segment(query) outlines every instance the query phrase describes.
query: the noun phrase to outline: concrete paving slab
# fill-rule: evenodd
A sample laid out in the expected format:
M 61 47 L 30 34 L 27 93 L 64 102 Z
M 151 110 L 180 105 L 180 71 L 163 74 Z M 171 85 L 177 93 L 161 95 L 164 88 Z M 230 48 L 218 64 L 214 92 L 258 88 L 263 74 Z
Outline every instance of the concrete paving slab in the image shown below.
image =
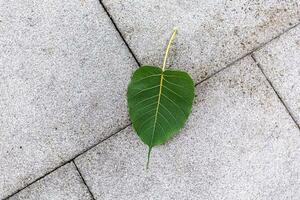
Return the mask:
M 180 134 L 165 145 L 153 149 L 149 171 L 145 169 L 147 153 L 147 147 L 140 141 L 135 133 L 129 128 L 103 142 L 93 149 L 77 158 L 76 162 L 91 190 L 97 199 L 123 199 L 138 200 L 142 199 L 161 200 L 190 200 L 194 199 L 221 200 L 230 200 L 234 199 L 245 200 L 276 200 L 281 199 L 296 200 L 300 198 L 300 132 L 259 69 L 250 57 L 247 57 L 232 67 L 226 69 L 197 87 L 197 96 L 192 113 L 185 127 Z
M 13 196 L 8 200 L 92 200 L 92 198 L 81 178 L 73 163 L 69 163 L 62 167 L 45 177 Z
M 61 163 L 101 140 L 129 123 L 127 114 L 126 97 L 126 89 L 132 72 L 137 66 L 102 7 L 97 0 L 80 0 L 26 1 L 21 0 L 11 1 L 0 0 L 0 136 L 0 199 L 8 195 L 51 170 Z
M 174 67 L 188 70 L 197 81 L 204 79 L 233 61 L 251 51 L 263 43 L 273 38 L 282 32 L 300 21 L 300 0 L 285 1 L 271 0 L 267 1 L 263 0 L 217 0 L 213 1 L 201 0 L 185 0 L 177 1 L 167 0 L 163 1 L 159 0 L 150 0 L 146 1 L 136 0 L 102 0 L 104 4 L 123 34 L 126 40 L 138 59 L 143 64 L 149 64 L 162 65 L 163 56 L 166 46 L 168 40 L 174 27 L 178 27 L 179 33 L 170 60 L 170 65 Z
M 264 72 L 268 78 L 272 83 L 274 87 L 293 115 L 300 127 L 300 60 L 300 26 L 297 27 L 285 34 L 281 37 L 269 44 L 264 48 L 254 54 L 256 59 L 262 68 Z

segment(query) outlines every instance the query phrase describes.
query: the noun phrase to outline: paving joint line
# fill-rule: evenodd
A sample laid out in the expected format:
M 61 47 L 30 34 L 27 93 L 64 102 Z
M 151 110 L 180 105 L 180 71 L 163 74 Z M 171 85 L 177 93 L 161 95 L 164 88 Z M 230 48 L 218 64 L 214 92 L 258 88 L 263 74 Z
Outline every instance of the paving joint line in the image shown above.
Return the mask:
M 250 55 L 254 52 L 256 51 L 252 51 L 243 55 L 237 59 L 231 62 L 224 67 L 214 72 L 209 76 L 200 81 L 195 84 L 195 87 L 204 82 L 215 76 L 226 69 L 232 66 L 236 63 L 240 61 L 246 57 Z
M 290 116 L 291 118 L 294 122 L 298 128 L 300 132 L 300 126 L 297 122 L 295 116 L 294 116 L 289 108 L 281 96 L 275 88 L 273 84 L 266 74 L 262 68 L 261 64 L 259 63 L 253 54 L 251 54 L 251 57 L 254 61 L 257 66 L 260 70 L 267 81 L 273 90 L 280 101 L 283 105 Z
M 78 172 L 81 179 L 83 183 L 86 187 L 88 191 L 92 198 L 92 200 L 96 200 L 92 192 L 86 182 L 85 179 L 84 179 L 82 174 L 75 162 L 73 159 L 72 162 L 74 165 L 77 171 Z
M 142 66 L 141 65 L 137 58 L 133 52 L 129 45 L 125 39 L 122 33 L 115 22 L 112 16 L 108 11 L 108 10 L 104 4 L 103 4 L 101 0 L 98 0 L 100 4 L 109 18 L 110 18 L 111 22 L 121 38 L 129 51 L 133 57 L 135 61 L 138 65 L 138 66 Z
M 268 44 L 275 40 L 279 38 L 286 33 L 290 31 L 298 26 L 300 26 L 300 22 L 297 23 L 283 31 L 277 35 L 273 38 L 267 41 L 252 49 L 250 52 L 246 53 L 240 57 L 229 63 L 224 67 L 216 71 L 209 76 L 200 81 L 195 84 L 195 86 L 197 86 L 203 82 L 204 82 L 214 76 L 226 69 L 243 59 L 248 56 L 252 56 L 254 52 L 258 51 L 264 47 Z
M 253 53 L 259 50 L 274 40 L 275 40 L 296 27 L 300 25 L 300 21 L 294 25 L 290 27 L 283 31 L 273 38 L 259 45 L 258 47 L 254 48 L 249 52 L 236 59 L 228 64 L 224 67 L 219 70 L 218 70 L 209 76 L 200 81 L 195 84 L 195 87 L 213 77 L 219 73 L 226 69 L 248 56 L 252 57 Z M 56 167 L 42 176 L 30 183 L 8 196 L 2 199 L 6 200 L 11 197 L 28 187 L 38 181 L 50 174 L 61 167 L 73 161 L 78 157 L 83 154 L 97 146 L 101 143 L 113 136 L 117 134 L 131 125 L 131 123 L 121 128 L 117 131 L 111 135 L 98 142 L 95 144 L 84 150 L 80 153 L 76 155 L 71 159 L 62 163 L 62 164 Z M 112 17 L 109 13 L 106 8 L 101 1 L 102 0 L 99 0 L 99 2 L 111 20 L 111 21 L 122 39 L 130 52 L 138 65 L 141 66 L 139 62 L 133 53 L 128 44 L 124 38 L 122 34 L 118 28 Z M 290 112 L 285 105 L 280 96 L 277 97 L 282 101 L 282 102 L 286 108 L 296 125 L 299 129 L 300 131 L 300 127 L 296 122 L 294 116 L 293 118 Z M 273 88 L 276 94 L 278 94 L 276 90 Z
M 32 182 L 21 188 L 14 192 L 8 196 L 2 199 L 3 200 L 8 200 L 10 198 L 23 190 L 28 187 L 35 183 L 44 178 L 61 167 L 62 167 L 67 164 L 73 161 L 71 160 L 67 162 L 65 162 L 62 164 L 49 171 L 43 175 Z
M 56 167 L 51 170 L 47 172 L 43 175 L 40 177 L 39 177 L 33 181 L 29 183 L 23 187 L 17 190 L 11 194 L 6 197 L 5 197 L 1 200 L 7 200 L 11 197 L 15 195 L 28 187 L 42 179 L 53 172 L 69 163 L 73 162 L 75 159 L 83 154 L 97 146 L 101 143 L 107 140 L 115 135 L 125 129 L 131 125 L 131 123 L 130 123 L 119 129 L 115 132 L 109 136 L 101 140 L 84 150 L 77 154 L 73 157 L 70 159 L 62 163 Z

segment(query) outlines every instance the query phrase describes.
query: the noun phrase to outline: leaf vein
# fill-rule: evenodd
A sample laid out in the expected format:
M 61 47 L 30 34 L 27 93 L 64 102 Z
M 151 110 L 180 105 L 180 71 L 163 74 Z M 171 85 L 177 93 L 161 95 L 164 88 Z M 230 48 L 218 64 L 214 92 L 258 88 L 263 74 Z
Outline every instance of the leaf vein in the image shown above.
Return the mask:
M 170 126 L 171 127 L 172 127 L 170 123 L 165 117 L 162 113 L 158 112 L 158 113 Z
M 172 84 L 178 87 L 185 88 L 183 86 L 172 82 L 167 80 L 168 79 L 164 79 L 167 83 Z
M 189 80 L 191 80 L 185 77 L 174 75 L 163 75 L 166 77 L 170 77 L 184 79 Z
M 146 105 L 148 106 L 142 107 L 138 110 L 134 112 L 139 112 L 139 111 L 144 109 L 145 108 L 150 107 L 156 104 L 156 102 L 153 102 L 153 103 Z
M 156 85 L 148 88 L 145 88 L 141 90 L 132 97 L 133 98 L 140 94 L 140 93 L 153 89 L 157 87 L 160 87 L 160 85 Z
M 147 76 L 135 81 L 135 83 L 139 82 L 146 79 L 150 77 L 154 77 L 162 75 L 160 74 L 152 74 L 148 76 Z
M 173 93 L 187 103 L 188 103 L 183 97 L 171 89 L 165 86 L 162 87 L 164 87 L 168 90 Z
M 177 102 L 175 102 L 171 99 L 165 95 L 163 93 L 162 96 L 164 96 L 166 98 L 170 101 L 183 112 L 186 117 L 187 115 L 183 109 L 179 106 L 177 106 L 179 105 L 175 103 Z
M 134 120 L 134 123 L 140 119 L 141 119 L 149 113 L 149 112 L 157 110 L 155 109 L 150 109 L 152 110 L 148 110 L 147 112 L 144 112 L 142 116 L 138 117 L 138 119 Z
M 160 105 L 173 117 L 175 121 L 177 121 L 175 117 L 171 112 L 172 111 L 168 111 L 170 110 L 162 104 Z
M 151 119 L 152 116 L 149 117 L 149 118 L 145 120 L 143 124 L 138 128 L 141 129 L 142 129 L 144 125 L 148 123 L 149 119 Z
M 143 101 L 139 101 L 139 102 L 135 104 L 135 106 L 139 105 L 141 103 L 151 99 L 158 96 L 159 95 L 154 95 L 150 97 L 142 100 Z
M 166 137 L 166 132 L 162 125 L 158 122 L 156 123 L 163 129 L 163 133 Z

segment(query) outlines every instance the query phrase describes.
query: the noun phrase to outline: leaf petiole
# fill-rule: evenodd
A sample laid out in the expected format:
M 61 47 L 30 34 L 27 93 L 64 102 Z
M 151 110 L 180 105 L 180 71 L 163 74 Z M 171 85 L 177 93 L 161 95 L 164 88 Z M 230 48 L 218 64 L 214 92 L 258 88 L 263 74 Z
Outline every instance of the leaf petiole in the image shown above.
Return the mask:
M 146 167 L 147 171 L 149 168 L 150 157 L 151 153 L 152 147 L 149 147 L 148 154 L 147 162 Z
M 176 36 L 177 32 L 177 28 L 174 28 L 173 34 L 172 35 L 169 41 L 165 54 L 163 62 L 162 71 L 164 71 L 166 66 L 167 58 L 169 54 L 170 48 Z

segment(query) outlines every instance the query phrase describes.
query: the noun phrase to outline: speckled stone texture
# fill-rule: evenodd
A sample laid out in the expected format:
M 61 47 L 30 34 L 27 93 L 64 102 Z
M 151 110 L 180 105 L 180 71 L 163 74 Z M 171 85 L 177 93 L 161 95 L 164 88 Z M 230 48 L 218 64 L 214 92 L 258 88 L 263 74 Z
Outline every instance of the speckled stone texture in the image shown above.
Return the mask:
M 297 121 L 300 127 L 300 26 L 299 26 L 285 34 L 281 37 L 269 44 L 258 52 L 255 52 L 254 56 L 268 78 L 272 83 L 274 87 Z
M 73 163 L 70 163 L 60 168 L 44 178 L 36 182 L 22 191 L 7 200 L 92 200 L 91 196 L 83 182 Z
M 74 0 L 28 1 L 18 0 L 10 1 L 0 0 L 0 160 L 0 199 L 19 189 L 94 144 L 118 130 L 129 123 L 127 114 L 126 97 L 126 89 L 132 72 L 137 66 L 119 35 L 113 26 L 110 20 L 97 0 Z
M 300 200 L 300 132 L 259 69 L 250 56 L 246 58 L 197 86 L 196 90 L 197 95 L 192 114 L 183 130 L 173 139 L 165 145 L 154 148 L 151 157 L 150 169 L 146 171 L 147 148 L 139 139 L 132 129 L 128 128 L 98 145 L 97 147 L 77 158 L 76 162 L 96 199 L 123 199 L 138 200 L 142 199 L 161 200 L 197 200 L 201 199 L 214 200 L 224 199 L 229 200 L 237 199 L 242 200 Z
M 196 81 L 202 80 L 222 68 L 227 64 L 246 54 L 274 37 L 295 24 L 299 23 L 300 17 L 300 4 L 299 0 L 284 1 L 272 0 L 185 0 L 178 1 L 165 0 L 102 0 L 133 51 L 142 64 L 162 65 L 163 56 L 166 44 L 174 27 L 178 27 L 179 33 L 170 60 L 170 64 L 174 67 L 188 70 Z

